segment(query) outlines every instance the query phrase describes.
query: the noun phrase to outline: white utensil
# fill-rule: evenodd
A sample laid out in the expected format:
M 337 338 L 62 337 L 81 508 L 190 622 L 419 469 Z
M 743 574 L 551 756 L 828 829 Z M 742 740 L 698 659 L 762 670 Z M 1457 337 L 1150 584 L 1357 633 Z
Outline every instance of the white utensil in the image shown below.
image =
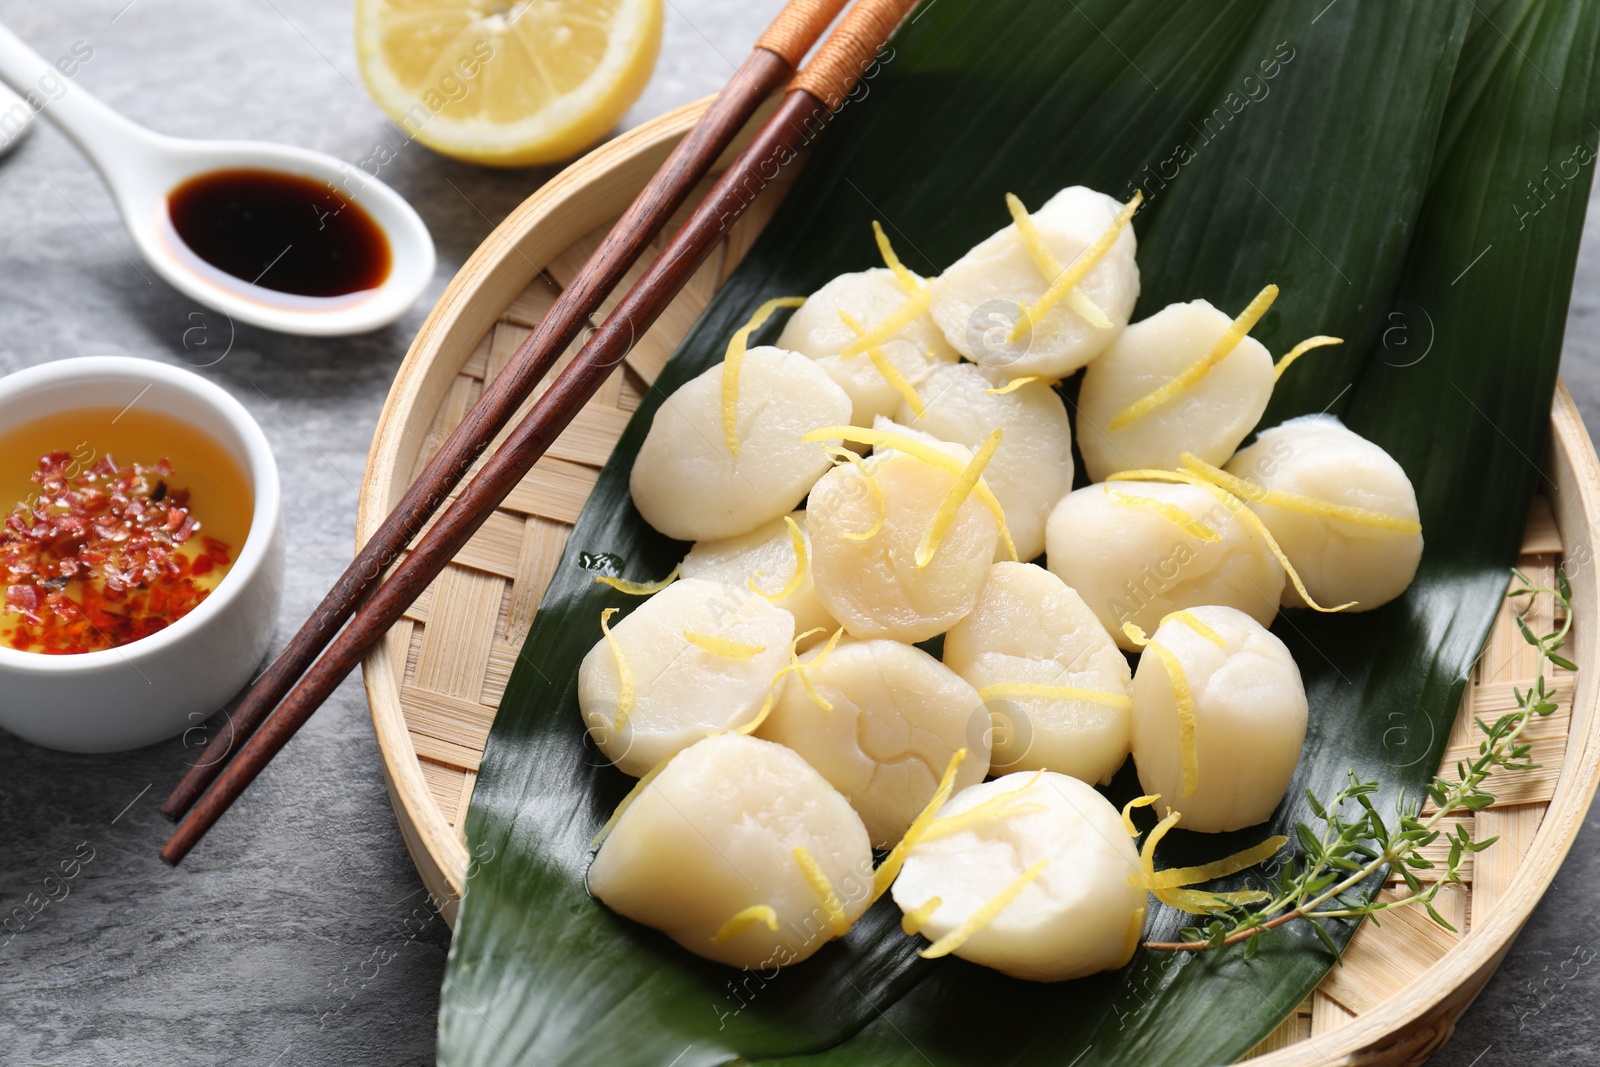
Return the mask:
M 404 199 L 375 177 L 350 164 L 318 152 L 266 142 L 185 140 L 152 132 L 128 120 L 99 101 L 0 24 L 0 81 L 43 102 L 42 114 L 67 134 L 100 172 L 140 253 L 168 283 L 198 302 L 240 321 L 287 333 L 326 336 L 367 332 L 394 321 L 416 301 L 431 277 L 436 262 L 433 241 L 423 221 Z M 271 170 L 324 182 L 367 212 L 387 236 L 392 258 L 388 276 L 377 288 L 335 297 L 311 297 L 276 291 L 227 274 L 199 258 L 179 237 L 168 212 L 168 195 L 176 186 L 201 173 L 235 169 Z

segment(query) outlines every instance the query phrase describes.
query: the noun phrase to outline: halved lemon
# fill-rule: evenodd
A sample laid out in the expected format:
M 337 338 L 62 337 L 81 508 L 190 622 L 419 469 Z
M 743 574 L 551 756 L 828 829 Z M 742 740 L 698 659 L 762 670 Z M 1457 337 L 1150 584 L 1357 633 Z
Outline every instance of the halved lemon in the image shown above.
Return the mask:
M 554 162 L 575 155 L 605 135 L 641 93 L 652 72 L 661 42 L 663 0 L 357 0 L 355 35 L 360 70 L 371 96 L 410 137 L 446 155 L 481 164 L 517 166 Z

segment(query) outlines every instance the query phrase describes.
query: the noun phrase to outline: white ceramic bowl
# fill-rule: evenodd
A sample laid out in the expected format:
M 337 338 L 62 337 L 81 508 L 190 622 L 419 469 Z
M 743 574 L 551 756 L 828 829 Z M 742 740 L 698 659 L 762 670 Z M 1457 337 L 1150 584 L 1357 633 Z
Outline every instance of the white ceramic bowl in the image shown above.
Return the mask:
M 121 357 L 91 357 L 55 361 L 0 378 L 0 430 L 66 409 L 124 406 L 136 397 L 139 407 L 183 419 L 224 447 L 242 467 L 254 492 L 254 511 L 249 534 L 230 571 L 198 607 L 162 631 L 121 647 L 76 655 L 42 655 L 0 647 L 0 727 L 36 744 L 74 752 L 111 752 L 140 747 L 177 735 L 211 717 L 250 680 L 270 645 L 283 586 L 285 556 L 278 469 L 262 431 L 245 409 L 222 389 L 194 373 L 147 360 Z

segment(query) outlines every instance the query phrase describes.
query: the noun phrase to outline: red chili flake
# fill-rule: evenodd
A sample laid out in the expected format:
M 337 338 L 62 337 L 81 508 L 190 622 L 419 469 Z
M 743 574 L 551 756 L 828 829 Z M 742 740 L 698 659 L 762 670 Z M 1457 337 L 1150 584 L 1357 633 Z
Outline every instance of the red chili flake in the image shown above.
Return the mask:
M 44 600 L 38 588 L 30 585 L 14 585 L 7 588 L 6 602 L 7 608 L 20 614 L 34 624 L 38 624 L 40 620 L 38 614 Z
M 194 558 L 180 550 L 201 528 L 188 507 L 188 490 L 170 487 L 171 465 L 165 458 L 150 466 L 123 466 L 105 455 L 86 471 L 75 471 L 71 454 L 57 451 L 43 456 L 32 479 L 39 489 L 35 501 L 19 503 L 0 525 L 0 583 L 5 585 L 0 625 L 11 648 L 50 654 L 70 654 L 113 648 L 160 631 L 201 603 L 211 590 L 194 581 L 231 564 L 231 546 L 201 534 Z

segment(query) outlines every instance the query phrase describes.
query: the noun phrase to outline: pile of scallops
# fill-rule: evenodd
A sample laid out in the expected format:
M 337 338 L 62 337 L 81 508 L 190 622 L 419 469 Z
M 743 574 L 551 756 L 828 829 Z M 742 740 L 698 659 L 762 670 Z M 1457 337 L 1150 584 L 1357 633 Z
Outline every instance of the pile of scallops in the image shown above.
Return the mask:
M 733 966 L 765 969 L 809 958 L 889 892 L 926 956 L 953 954 L 1026 980 L 1056 981 L 1123 966 L 1139 945 L 1150 895 L 1197 914 L 1256 898 L 1183 887 L 1258 863 L 1281 839 L 1200 869 L 1156 871 L 1153 846 L 1172 827 L 1224 833 L 1267 821 L 1284 796 L 1303 745 L 1309 711 L 1296 661 L 1268 628 L 1281 608 L 1358 611 L 1379 607 L 1408 588 L 1423 544 L 1413 486 L 1395 459 L 1330 416 L 1303 417 L 1254 434 L 1279 374 L 1305 351 L 1337 339 L 1315 336 L 1277 359 L 1248 333 L 1278 292 L 1270 285 L 1235 317 L 1203 300 L 1170 305 L 1129 324 L 1140 288 L 1132 203 L 1071 186 L 1032 212 L 1008 196 L 1012 221 L 931 280 L 906 269 L 875 226 L 883 267 L 838 276 L 807 298 L 769 301 L 731 341 L 724 362 L 679 387 L 657 410 L 631 473 L 632 502 L 658 532 L 693 544 L 669 578 L 648 585 L 600 577 L 632 597 L 625 615 L 606 608 L 578 679 L 581 713 L 594 745 L 637 785 L 602 831 L 587 881 L 597 899 L 698 954 Z M 1158 823 L 1136 848 L 1137 827 L 1100 792 L 1130 757 Z M 774 345 L 749 347 L 748 337 L 781 308 L 793 308 Z M 1056 386 L 1083 371 L 1073 419 Z M 1089 483 L 1074 491 L 1074 439 Z

